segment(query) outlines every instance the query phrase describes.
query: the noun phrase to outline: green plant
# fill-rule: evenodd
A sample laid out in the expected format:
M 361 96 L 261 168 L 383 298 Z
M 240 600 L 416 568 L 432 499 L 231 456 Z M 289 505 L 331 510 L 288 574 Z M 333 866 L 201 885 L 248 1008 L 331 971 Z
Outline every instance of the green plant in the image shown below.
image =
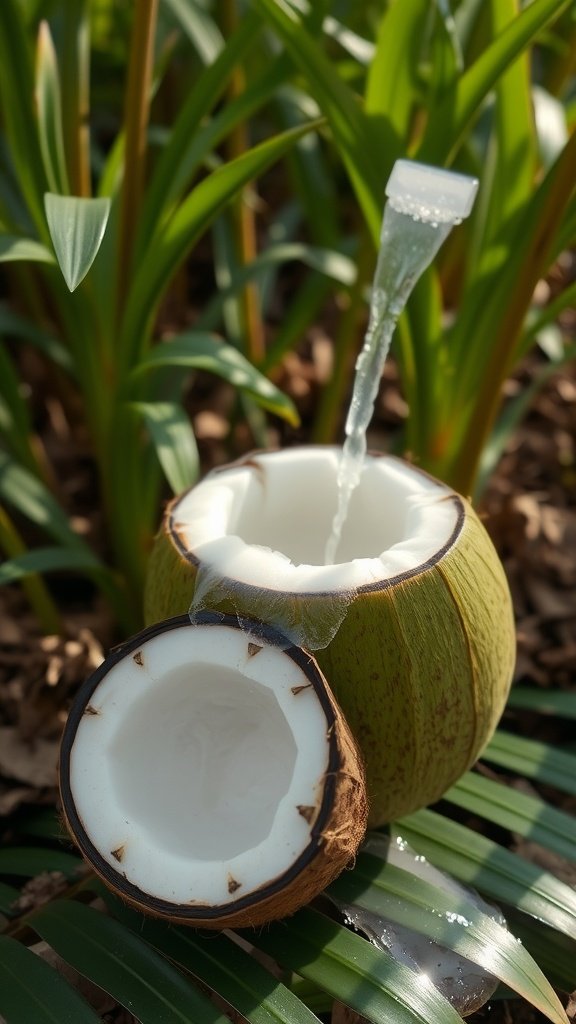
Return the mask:
M 194 481 L 198 471 L 195 441 L 181 399 L 182 371 L 198 367 L 216 372 L 242 389 L 242 414 L 258 437 L 263 429 L 252 399 L 293 421 L 293 406 L 251 365 L 272 373 L 336 288 L 346 306 L 335 333 L 335 370 L 318 412 L 313 434 L 322 441 L 336 436 L 373 270 L 385 181 L 396 157 L 407 155 L 481 174 L 483 201 L 418 288 L 400 325 L 396 352 L 410 409 L 404 444 L 421 463 L 464 492 L 472 491 L 482 452 L 496 458 L 507 423 L 496 424 L 501 384 L 543 326 L 574 298 L 570 287 L 547 309 L 528 317 L 535 283 L 576 234 L 572 167 L 576 142 L 573 133 L 548 167 L 537 151 L 529 63 L 537 47 L 541 84 L 564 105 L 571 126 L 575 6 L 564 0 L 454 2 L 455 30 L 441 2 L 341 4 L 254 0 L 225 39 L 209 6 L 162 0 L 153 69 L 149 58 L 158 10 L 147 0 L 138 5 L 132 44 L 127 44 L 131 5 L 81 0 L 4 0 L 0 7 L 1 122 L 0 247 L 9 300 L 0 310 L 0 434 L 0 545 L 7 556 L 0 581 L 21 579 L 46 630 L 58 629 L 59 609 L 38 574 L 62 569 L 93 578 L 113 606 L 123 631 L 138 623 L 147 546 L 157 519 L 162 470 L 175 491 Z M 71 965 L 110 992 L 144 1022 L 226 1019 L 205 994 L 209 989 L 255 1024 L 312 1022 L 338 998 L 373 1021 L 456 1020 L 453 1009 L 386 956 L 313 908 L 248 939 L 283 967 L 281 981 L 225 935 L 210 939 L 131 915 L 83 874 L 79 857 L 63 851 L 53 814 L 11 820 L 9 842 L 0 852 L 0 1011 L 11 1024 L 98 1018 L 71 986 L 27 948 L 40 935 Z M 482 958 L 496 950 L 495 973 L 553 1020 L 564 1021 L 563 1011 L 527 951 L 558 990 L 574 988 L 576 902 L 570 886 L 442 812 L 423 810 L 400 822 L 397 829 L 420 853 L 503 905 L 512 931 L 524 944 L 510 943 L 469 908 L 458 908 L 474 928 L 444 918 L 437 893 L 362 856 L 337 889 Z M 469 773 L 447 793 L 448 804 L 529 838 L 564 859 L 574 857 L 575 821 L 540 797 L 523 797 L 503 784 L 510 769 L 542 786 L 574 796 L 575 755 L 499 731 L 483 756 L 501 771 L 501 783 Z M 86 421 L 106 512 L 108 555 L 103 556 L 76 533 L 58 496 L 58 484 L 18 380 L 23 346 L 39 351 L 51 390 L 63 396 L 70 418 Z M 154 346 L 169 320 L 156 318 L 162 298 L 210 223 L 219 290 L 200 311 L 191 332 L 180 309 L 175 338 Z M 282 197 L 269 213 L 269 245 L 255 257 L 252 224 L 224 208 L 282 156 Z M 263 356 L 257 344 L 279 266 L 297 259 L 310 269 Z M 30 912 L 18 909 L 19 882 L 48 870 L 64 874 L 61 892 Z M 576 718 L 574 695 L 515 691 L 510 705 Z M 123 102 L 120 85 L 131 66 L 124 124 L 109 117 Z M 111 917 L 85 904 L 94 893 L 106 899 Z M 90 141 L 85 123 L 90 93 L 96 124 Z M 258 135 L 276 134 L 250 149 L 245 125 Z M 262 302 L 246 299 L 246 286 L 256 283 Z M 231 344 L 216 343 L 212 331 L 224 329 Z M 223 164 L 221 145 L 236 131 Z M 28 550 L 30 536 L 50 539 Z

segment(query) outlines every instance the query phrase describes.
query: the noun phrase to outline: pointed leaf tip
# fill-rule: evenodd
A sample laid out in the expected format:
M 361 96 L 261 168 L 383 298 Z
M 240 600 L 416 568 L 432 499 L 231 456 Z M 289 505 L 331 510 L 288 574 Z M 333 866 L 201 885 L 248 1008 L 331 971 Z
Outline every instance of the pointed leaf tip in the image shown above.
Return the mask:
M 70 291 L 74 291 L 87 274 L 99 250 L 106 227 L 110 210 L 110 200 L 106 198 L 86 198 L 45 193 L 44 202 L 48 226 L 57 259 L 64 278 Z

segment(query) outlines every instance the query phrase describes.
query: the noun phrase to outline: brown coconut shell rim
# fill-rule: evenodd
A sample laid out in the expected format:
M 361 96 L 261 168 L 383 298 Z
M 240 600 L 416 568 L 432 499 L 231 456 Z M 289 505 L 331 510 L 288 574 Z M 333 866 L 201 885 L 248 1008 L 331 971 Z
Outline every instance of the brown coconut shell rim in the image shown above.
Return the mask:
M 329 695 L 329 686 L 312 655 L 289 641 L 275 628 L 255 620 L 213 611 L 202 611 L 193 616 L 180 615 L 152 625 L 113 649 L 105 660 L 82 685 L 72 706 L 63 734 L 60 755 L 60 792 L 65 820 L 83 856 L 107 885 L 127 900 L 156 916 L 193 922 L 201 927 L 203 921 L 214 924 L 220 917 L 225 921 L 234 914 L 257 907 L 261 902 L 281 893 L 304 871 L 316 855 L 321 855 L 324 831 L 330 819 L 334 802 L 337 772 L 341 769 L 338 732 L 334 727 L 338 717 Z M 143 644 L 156 636 L 171 630 L 194 625 L 223 625 L 244 630 L 256 639 L 261 638 L 265 643 L 277 646 L 300 667 L 313 686 L 326 718 L 329 755 L 320 808 L 310 832 L 310 843 L 286 872 L 244 896 L 225 904 L 211 905 L 173 903 L 156 897 L 135 885 L 106 861 L 88 836 L 75 805 L 70 783 L 70 758 L 77 729 L 97 687 L 112 668 L 127 656 L 136 652 Z
M 393 587 L 419 575 L 435 566 L 455 544 L 462 530 L 466 514 L 463 500 L 455 491 L 446 495 L 444 499 L 453 502 L 457 511 L 456 523 L 450 537 L 430 558 L 414 568 L 380 580 L 358 586 L 355 590 L 359 594 L 379 592 Z M 169 502 L 166 508 L 163 521 L 164 533 L 184 560 L 197 567 L 201 567 L 204 563 L 191 549 L 187 547 L 179 530 L 175 513 L 181 501 L 199 485 L 195 484 Z M 219 581 L 230 586 L 230 590 L 241 589 L 243 593 L 282 593 L 289 597 L 314 599 L 332 596 L 340 591 L 281 591 L 246 583 L 232 577 L 222 576 Z M 273 449 L 263 449 L 251 453 L 233 462 L 215 468 L 214 473 L 223 473 L 230 469 L 250 466 L 255 455 L 272 453 Z M 368 455 L 372 457 L 385 457 L 404 464 L 404 460 L 383 453 L 370 451 Z M 413 471 L 431 480 L 435 479 L 425 471 L 416 466 L 412 466 Z M 319 448 L 323 446 L 306 446 L 306 451 L 310 448 Z

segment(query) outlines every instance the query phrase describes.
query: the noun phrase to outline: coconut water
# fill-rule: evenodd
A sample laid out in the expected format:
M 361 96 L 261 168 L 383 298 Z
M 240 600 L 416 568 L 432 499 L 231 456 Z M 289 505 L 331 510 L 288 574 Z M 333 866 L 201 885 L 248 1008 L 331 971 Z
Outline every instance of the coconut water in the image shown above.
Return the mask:
M 366 451 L 366 432 L 373 414 L 381 376 L 398 319 L 417 281 L 429 265 L 453 227 L 470 213 L 479 182 L 471 177 L 400 159 L 395 164 L 386 189 L 388 199 L 382 224 L 381 242 L 373 285 L 368 326 L 363 346 L 356 364 L 353 392 L 345 427 L 346 436 L 338 473 L 338 505 L 325 551 L 325 564 L 334 564 L 351 497 L 360 480 Z

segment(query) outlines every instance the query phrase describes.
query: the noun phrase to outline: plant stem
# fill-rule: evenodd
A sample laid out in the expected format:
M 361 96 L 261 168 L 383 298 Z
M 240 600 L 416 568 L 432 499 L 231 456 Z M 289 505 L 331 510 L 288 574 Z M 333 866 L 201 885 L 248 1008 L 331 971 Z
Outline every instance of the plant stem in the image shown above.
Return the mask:
M 140 0 L 135 6 L 129 61 L 125 117 L 125 159 L 121 203 L 120 228 L 118 254 L 117 311 L 120 322 L 132 269 L 134 244 L 141 205 L 144 179 L 154 46 L 158 9 L 158 0 Z
M 233 201 L 231 211 L 237 259 L 242 267 L 257 258 L 256 226 L 253 208 L 254 186 L 248 185 L 240 191 Z M 255 364 L 261 363 L 265 353 L 264 334 L 258 289 L 254 282 L 248 282 L 239 294 L 239 313 L 245 339 L 244 350 L 247 357 Z M 246 152 L 250 146 L 246 122 L 242 121 L 235 123 L 226 141 L 225 148 L 228 159 L 232 160 Z M 228 38 L 238 29 L 239 19 L 236 0 L 220 0 L 220 18 L 224 37 Z M 236 64 L 232 72 L 227 93 L 231 103 L 246 90 L 246 77 L 242 64 Z
M 89 120 L 90 94 L 90 31 L 88 11 L 88 0 L 65 0 L 62 63 L 62 114 L 65 150 L 72 193 L 77 196 L 86 197 L 91 195 Z

